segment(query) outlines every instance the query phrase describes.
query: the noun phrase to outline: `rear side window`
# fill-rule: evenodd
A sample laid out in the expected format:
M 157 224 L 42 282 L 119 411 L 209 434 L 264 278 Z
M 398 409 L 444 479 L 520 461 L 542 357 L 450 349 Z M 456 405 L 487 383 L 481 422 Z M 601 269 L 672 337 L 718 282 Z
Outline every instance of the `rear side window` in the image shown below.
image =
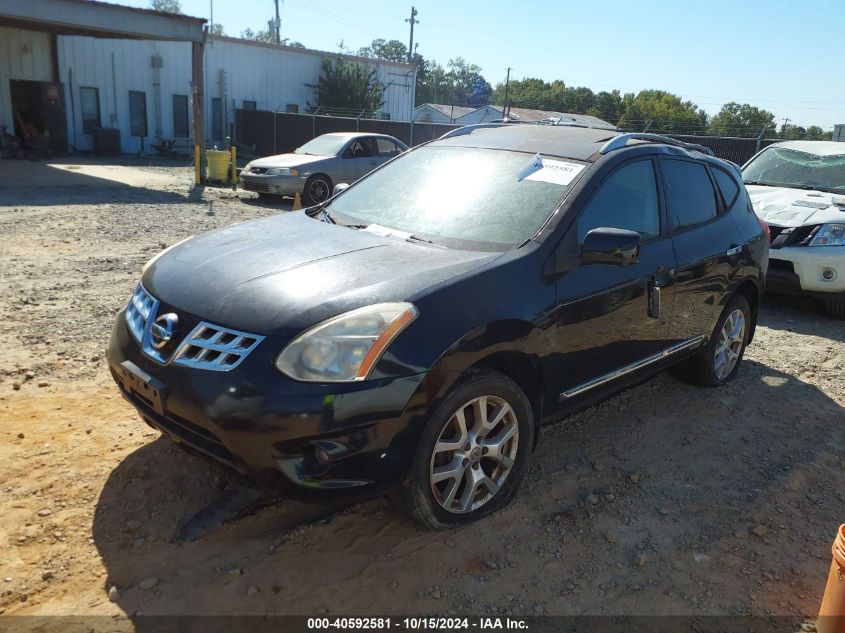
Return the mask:
M 655 175 L 651 160 L 643 160 L 624 165 L 612 173 L 602 184 L 577 220 L 578 243 L 582 244 L 587 233 L 594 228 L 603 227 L 625 229 L 639 232 L 645 238 L 656 237 L 660 232 L 659 209 Z
M 379 153 L 380 156 L 394 156 L 401 152 L 393 141 L 384 138 L 378 137 L 376 140 Z
M 667 211 L 671 227 L 675 229 L 702 223 L 714 218 L 717 214 L 716 195 L 705 166 L 697 163 L 678 160 L 662 160 L 662 166 L 666 195 Z
M 721 192 L 726 208 L 730 208 L 735 201 L 736 197 L 739 192 L 739 188 L 735 180 L 725 172 L 719 169 L 715 168 L 712 172 L 716 181 L 717 185 Z

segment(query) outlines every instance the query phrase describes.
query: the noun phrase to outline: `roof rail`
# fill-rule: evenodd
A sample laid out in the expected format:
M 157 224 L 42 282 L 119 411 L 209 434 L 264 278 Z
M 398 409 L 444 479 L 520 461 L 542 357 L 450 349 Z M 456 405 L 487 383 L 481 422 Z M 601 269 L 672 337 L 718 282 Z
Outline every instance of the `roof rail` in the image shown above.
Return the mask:
M 438 140 L 441 140 L 449 138 L 471 134 L 474 130 L 484 128 L 493 128 L 509 126 L 509 123 L 482 123 L 478 124 L 473 124 L 460 127 L 450 131 L 441 136 Z
M 613 138 L 603 145 L 599 152 L 601 154 L 605 154 L 625 147 L 630 140 L 640 140 L 664 144 L 683 148 L 700 152 L 711 156 L 715 156 L 713 150 L 705 146 L 697 144 L 683 142 L 663 135 L 648 133 L 625 133 Z

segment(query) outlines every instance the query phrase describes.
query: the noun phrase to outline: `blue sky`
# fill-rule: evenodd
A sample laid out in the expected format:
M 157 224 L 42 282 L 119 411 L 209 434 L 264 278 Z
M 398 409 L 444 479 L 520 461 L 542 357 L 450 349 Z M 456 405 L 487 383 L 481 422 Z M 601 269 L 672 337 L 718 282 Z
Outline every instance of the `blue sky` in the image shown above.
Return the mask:
M 627 93 L 651 88 L 668 90 L 691 100 L 713 115 L 727 101 L 747 102 L 775 113 L 779 126 L 785 117 L 800 125 L 818 124 L 829 130 L 835 123 L 845 123 L 845 68 L 841 32 L 845 19 L 845 3 L 841 0 L 711 0 L 707 2 L 656 0 L 585 2 L 540 0 L 468 2 L 437 0 L 414 0 L 420 23 L 414 28 L 419 53 L 443 64 L 457 56 L 480 65 L 491 85 L 504 80 L 509 65 L 512 78 L 539 77 L 548 81 L 561 78 L 567 85 L 584 85 L 596 91 L 617 88 Z M 280 0 L 282 35 L 316 49 L 336 51 L 341 40 L 354 51 L 378 37 L 408 41 L 408 18 L 411 4 L 389 0 Z M 223 24 L 228 35 L 238 35 L 243 28 L 263 29 L 274 12 L 273 0 L 214 0 L 214 22 Z M 208 18 L 211 0 L 182 0 L 183 13 Z M 119 4 L 146 7 L 149 0 L 121 0 Z

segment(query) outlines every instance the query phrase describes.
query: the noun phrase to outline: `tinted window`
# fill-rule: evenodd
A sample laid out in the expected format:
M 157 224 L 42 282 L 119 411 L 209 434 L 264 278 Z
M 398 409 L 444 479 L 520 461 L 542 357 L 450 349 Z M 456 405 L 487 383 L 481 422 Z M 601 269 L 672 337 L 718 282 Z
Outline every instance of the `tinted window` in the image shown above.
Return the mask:
M 80 96 L 81 112 L 84 133 L 90 133 L 93 128 L 100 126 L 100 113 L 98 89 L 93 87 L 79 87 Z
M 190 136 L 189 131 L 188 102 L 188 97 L 185 95 L 173 95 L 172 99 L 173 111 L 173 123 L 174 137 L 181 138 L 185 138 Z
M 600 227 L 618 228 L 636 231 L 647 238 L 659 235 L 659 209 L 656 182 L 653 167 L 651 161 L 638 161 L 619 168 L 604 181 L 598 191 L 589 202 L 577 221 L 578 243 L 583 243 L 584 238 L 590 230 Z
M 399 153 L 399 150 L 394 142 L 388 139 L 382 138 L 378 138 L 376 139 L 380 157 L 381 156 L 393 156 Z
M 138 91 L 129 91 L 130 121 L 130 134 L 134 137 L 147 137 L 147 122 L 145 93 Z
M 734 179 L 725 172 L 719 169 L 713 169 L 712 172 L 719 188 L 726 205 L 728 207 L 732 206 L 739 191 L 738 185 Z
M 666 192 L 667 209 L 670 225 L 675 228 L 693 225 L 707 221 L 717 215 L 716 196 L 705 166 L 687 161 L 671 160 L 662 160 L 662 168 Z

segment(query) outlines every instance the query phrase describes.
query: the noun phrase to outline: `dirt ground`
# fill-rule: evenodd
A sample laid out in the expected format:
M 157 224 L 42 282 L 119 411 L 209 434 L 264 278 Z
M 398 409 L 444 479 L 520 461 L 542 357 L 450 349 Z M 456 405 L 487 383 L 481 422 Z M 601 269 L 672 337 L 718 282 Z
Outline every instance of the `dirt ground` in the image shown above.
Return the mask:
M 179 523 L 210 502 L 232 479 L 223 469 L 186 455 L 142 423 L 114 388 L 103 358 L 115 313 L 128 300 L 144 262 L 159 250 L 192 234 L 281 211 L 259 203 L 251 194 L 223 189 L 192 190 L 188 167 L 139 165 L 109 170 L 79 161 L 58 167 L 33 163 L 43 173 L 59 172 L 60 185 L 0 175 L 0 189 L 0 597 L 0 611 L 9 614 L 667 614 L 816 614 L 830 561 L 830 544 L 845 516 L 845 324 L 818 316 L 809 304 L 768 298 L 762 308 L 759 329 L 736 382 L 717 390 L 700 390 L 664 375 L 544 430 L 528 478 L 512 506 L 473 526 L 440 533 L 420 531 L 383 498 L 324 515 L 322 510 L 283 502 L 226 525 L 189 544 L 169 541 Z

